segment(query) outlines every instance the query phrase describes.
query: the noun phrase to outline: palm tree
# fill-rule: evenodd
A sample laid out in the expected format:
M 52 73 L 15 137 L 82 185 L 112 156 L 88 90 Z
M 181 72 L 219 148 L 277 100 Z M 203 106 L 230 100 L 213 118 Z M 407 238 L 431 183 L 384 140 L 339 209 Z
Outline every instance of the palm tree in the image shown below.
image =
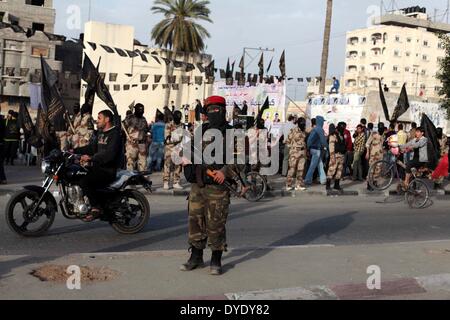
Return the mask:
M 321 63 L 321 70 L 320 75 L 321 79 L 319 91 L 319 94 L 323 95 L 325 93 L 325 89 L 327 74 L 328 63 L 329 53 L 329 48 L 331 28 L 332 18 L 333 0 L 327 0 L 327 6 L 325 26 L 324 35 L 323 47 Z
M 164 17 L 162 21 L 155 25 L 151 32 L 151 37 L 155 44 L 161 47 L 172 51 L 169 58 L 175 60 L 177 52 L 184 52 L 186 61 L 189 53 L 201 53 L 205 48 L 205 39 L 210 37 L 208 31 L 197 21 L 204 21 L 212 23 L 210 17 L 209 0 L 155 0 L 154 4 L 151 10 L 154 14 L 162 14 Z M 170 87 L 166 90 L 165 97 L 165 104 L 168 105 L 170 97 Z M 173 75 L 174 69 L 172 65 L 168 65 L 166 71 L 166 75 Z
M 164 14 L 164 19 L 155 25 L 151 33 L 152 40 L 158 45 L 165 48 L 173 50 L 175 52 L 179 51 L 187 53 L 199 53 L 204 50 L 205 46 L 204 39 L 211 37 L 206 29 L 195 21 L 204 21 L 212 23 L 212 21 L 209 17 L 210 13 L 208 6 L 211 3 L 207 0 L 155 0 L 154 5 L 151 9 L 154 14 Z

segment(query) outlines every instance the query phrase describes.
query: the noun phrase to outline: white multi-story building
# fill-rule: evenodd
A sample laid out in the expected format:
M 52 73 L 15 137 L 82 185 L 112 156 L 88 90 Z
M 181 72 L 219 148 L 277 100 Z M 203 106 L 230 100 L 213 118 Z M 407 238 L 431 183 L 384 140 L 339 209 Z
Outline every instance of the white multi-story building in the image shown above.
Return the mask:
M 347 32 L 347 43 L 344 81 L 342 85 L 343 93 L 356 93 L 365 95 L 372 90 L 378 90 L 378 80 L 381 79 L 382 83 L 387 85 L 390 91 L 395 93 L 400 91 L 405 82 L 407 86 L 408 94 L 429 98 L 437 97 L 441 84 L 435 77 L 439 69 L 439 62 L 446 53 L 438 37 L 438 33 L 450 33 L 450 25 L 431 21 L 426 13 L 425 8 L 415 7 L 393 12 L 375 19 L 372 27 Z

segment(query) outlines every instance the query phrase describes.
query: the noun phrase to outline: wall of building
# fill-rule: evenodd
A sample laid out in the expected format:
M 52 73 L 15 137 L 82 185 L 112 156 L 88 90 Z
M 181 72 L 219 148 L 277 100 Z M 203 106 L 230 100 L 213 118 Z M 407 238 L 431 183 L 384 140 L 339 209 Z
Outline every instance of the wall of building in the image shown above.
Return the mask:
M 415 28 L 382 25 L 353 31 L 347 33 L 347 53 L 345 67 L 344 85 L 343 92 L 365 94 L 369 91 L 378 87 L 379 78 L 395 93 L 400 92 L 402 86 L 406 82 L 408 92 L 426 97 L 438 97 L 437 93 L 441 84 L 435 77 L 439 69 L 439 58 L 443 57 L 445 53 L 436 34 L 423 28 Z
M 105 82 L 108 87 L 121 115 L 124 116 L 132 102 L 145 104 L 146 110 L 146 117 L 150 120 L 154 120 L 157 108 L 164 110 L 167 90 L 162 88 L 162 84 L 167 84 L 168 68 L 164 61 L 160 58 L 160 64 L 148 53 L 155 53 L 158 57 L 168 57 L 172 53 L 156 48 L 149 48 L 134 42 L 134 27 L 122 25 L 109 24 L 98 22 L 89 22 L 85 24 L 84 43 L 85 48 L 84 53 L 96 64 L 101 58 L 100 72 L 105 74 Z M 169 101 L 174 101 L 177 107 L 188 104 L 193 108 L 197 99 L 203 99 L 212 93 L 212 85 L 205 84 L 205 75 L 196 67 L 194 71 L 188 72 L 176 68 L 173 73 L 180 90 L 170 90 Z M 100 44 L 113 48 L 118 48 L 124 50 L 146 52 L 147 62 L 143 61 L 140 56 L 134 58 L 122 57 L 116 53 L 109 53 L 102 48 Z M 182 61 L 194 64 L 201 63 L 208 66 L 211 61 L 211 55 L 181 55 L 176 56 L 176 61 Z M 107 106 L 96 96 L 94 108 L 94 112 L 98 112 Z M 194 80 L 196 76 L 203 76 L 203 85 L 195 85 Z M 190 84 L 181 84 L 181 76 L 190 76 Z M 83 104 L 86 84 L 82 82 L 81 101 Z M 159 83 L 155 83 L 155 75 L 161 75 L 162 77 Z M 88 42 L 96 43 L 95 51 Z M 159 84 L 153 91 L 154 84 Z

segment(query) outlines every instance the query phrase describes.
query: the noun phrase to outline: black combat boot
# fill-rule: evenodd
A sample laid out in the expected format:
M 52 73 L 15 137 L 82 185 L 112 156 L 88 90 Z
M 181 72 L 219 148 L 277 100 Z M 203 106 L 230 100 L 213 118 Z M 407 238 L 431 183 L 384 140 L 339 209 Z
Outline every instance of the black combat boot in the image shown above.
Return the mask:
M 213 275 L 221 275 L 222 273 L 222 264 L 221 262 L 223 251 L 213 251 L 211 261 L 210 270 L 210 274 Z
M 331 191 L 332 190 L 331 185 L 331 179 L 327 179 L 326 185 L 326 189 L 327 191 Z
M 183 264 L 180 268 L 181 271 L 191 271 L 204 266 L 203 254 L 203 250 L 198 249 L 194 247 L 192 247 L 188 250 L 191 251 L 191 256 L 187 263 Z
M 335 180 L 334 189 L 335 190 L 341 193 L 343 192 L 343 190 L 340 186 L 340 180 Z

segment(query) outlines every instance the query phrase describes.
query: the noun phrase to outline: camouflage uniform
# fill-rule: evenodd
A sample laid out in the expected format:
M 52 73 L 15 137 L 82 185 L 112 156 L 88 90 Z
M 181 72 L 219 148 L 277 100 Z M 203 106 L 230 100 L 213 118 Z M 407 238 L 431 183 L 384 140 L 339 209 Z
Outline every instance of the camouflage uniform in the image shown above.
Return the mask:
M 226 232 L 226 224 L 229 212 L 230 198 L 230 191 L 224 186 L 206 183 L 202 189 L 196 182 L 191 187 L 189 198 L 189 244 L 197 249 L 202 250 L 208 245 L 212 251 L 227 251 Z M 227 179 L 231 179 L 235 176 L 234 165 L 224 165 L 221 170 Z M 217 166 L 214 165 L 205 167 L 212 170 L 218 170 Z M 207 145 L 207 143 L 203 143 L 203 150 Z
M 93 118 L 91 114 L 87 113 L 83 115 L 80 113 L 75 117 L 73 126 L 75 131 L 71 137 L 71 145 L 72 149 L 76 149 L 84 147 L 89 144 L 94 132 L 94 122 Z
M 375 133 L 372 133 L 366 144 L 366 148 L 369 155 L 369 167 L 373 166 L 376 162 L 383 160 L 384 153 L 383 151 L 383 147 L 384 137 L 379 134 L 374 132 Z M 376 167 L 377 171 L 374 174 L 376 178 L 379 175 L 381 168 Z
M 55 133 L 58 140 L 60 150 L 62 151 L 70 149 L 69 148 L 69 140 L 70 136 L 68 132 L 66 131 L 59 131 Z
M 443 135 L 442 138 L 443 139 L 439 139 L 440 151 L 440 156 L 441 158 L 448 154 L 449 151 L 448 140 L 447 136 Z
M 165 132 L 165 137 L 166 141 L 165 148 L 164 167 L 163 180 L 164 183 L 170 183 L 171 174 L 173 173 L 173 183 L 176 184 L 180 182 L 182 169 L 182 165 L 176 165 L 173 163 L 172 156 L 174 149 L 181 141 L 182 137 L 178 137 L 174 136 L 174 132 L 178 129 L 183 129 L 183 124 L 176 125 L 173 121 L 166 125 Z
M 327 177 L 327 179 L 332 180 L 332 179 L 339 180 L 342 178 L 342 175 L 344 167 L 344 161 L 345 155 L 337 152 L 336 149 L 336 144 L 338 143 L 338 139 L 336 135 L 340 133 L 337 133 L 329 136 L 329 144 L 330 160 L 328 172 Z M 342 140 L 344 139 L 342 136 Z
M 142 172 L 147 169 L 147 144 L 146 135 L 148 131 L 148 124 L 144 117 L 140 118 L 133 115 L 128 117 L 124 120 L 125 130 L 127 130 L 130 139 L 127 140 L 126 147 L 127 169 L 129 171 L 135 171 L 136 160 L 137 162 L 138 171 Z
M 287 176 L 287 186 L 288 188 L 292 187 L 296 176 L 297 180 L 297 187 L 304 187 L 303 179 L 306 160 L 306 133 L 302 131 L 298 127 L 292 129 L 286 141 L 286 145 L 288 145 L 290 150 L 289 155 L 289 168 Z

